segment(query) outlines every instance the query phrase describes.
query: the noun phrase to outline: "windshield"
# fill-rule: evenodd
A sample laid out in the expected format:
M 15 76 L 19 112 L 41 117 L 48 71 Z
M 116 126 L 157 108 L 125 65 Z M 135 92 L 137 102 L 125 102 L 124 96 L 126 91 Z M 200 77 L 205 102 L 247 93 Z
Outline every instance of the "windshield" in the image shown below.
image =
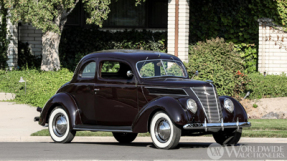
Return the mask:
M 185 68 L 181 62 L 180 61 L 170 60 L 159 59 L 155 60 L 149 60 L 139 61 L 137 64 L 137 68 L 139 75 L 143 78 L 159 77 L 166 76 L 182 77 L 186 77 L 187 76 Z

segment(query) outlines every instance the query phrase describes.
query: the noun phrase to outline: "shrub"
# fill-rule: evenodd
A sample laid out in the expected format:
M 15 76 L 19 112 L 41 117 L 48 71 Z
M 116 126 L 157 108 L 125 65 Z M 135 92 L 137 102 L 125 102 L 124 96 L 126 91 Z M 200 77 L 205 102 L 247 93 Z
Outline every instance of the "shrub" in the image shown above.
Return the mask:
M 276 75 L 267 75 L 265 78 L 264 75 L 257 73 L 252 73 L 254 74 L 249 74 L 249 76 L 252 81 L 248 83 L 248 84 L 246 87 L 246 91 L 250 91 L 251 92 L 249 97 L 247 98 L 252 99 L 268 98 L 273 97 L 286 97 L 287 95 L 287 86 L 286 81 L 287 83 L 287 78 L 286 74 Z
M 223 38 L 217 38 L 215 39 L 208 40 L 205 42 L 199 42 L 195 45 L 191 45 L 189 49 L 189 61 L 185 64 L 189 73 L 190 78 L 195 72 L 195 71 L 199 71 L 199 75 L 194 79 L 203 80 L 210 80 L 214 81 L 214 85 L 216 86 L 219 95 L 227 95 L 236 96 L 241 93 L 245 91 L 245 87 L 247 82 L 248 82 L 248 78 L 246 74 L 241 73 L 244 69 L 242 60 L 239 53 L 235 52 L 233 43 L 226 43 Z
M 15 101 L 18 103 L 22 103 L 43 107 L 47 101 L 51 98 L 62 85 L 72 79 L 73 73 L 66 69 L 62 69 L 58 72 L 54 71 L 46 72 L 33 69 L 34 70 L 25 70 L 19 71 L 15 70 L 6 72 L 0 69 L 0 91 L 12 93 L 15 93 L 16 95 Z M 26 82 L 27 87 L 25 95 L 25 83 L 19 83 L 20 77 L 22 77 Z

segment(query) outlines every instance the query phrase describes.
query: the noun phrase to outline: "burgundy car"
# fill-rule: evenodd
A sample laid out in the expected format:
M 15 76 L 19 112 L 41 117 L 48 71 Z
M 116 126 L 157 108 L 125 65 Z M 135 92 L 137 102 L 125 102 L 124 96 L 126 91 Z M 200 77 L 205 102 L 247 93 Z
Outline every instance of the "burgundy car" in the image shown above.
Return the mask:
M 251 126 L 247 119 L 247 115 L 245 110 L 239 102 L 233 98 L 228 96 L 218 96 L 215 87 L 211 81 L 201 81 L 189 79 L 186 69 L 180 59 L 175 56 L 163 53 L 139 50 L 111 50 L 92 53 L 82 58 L 75 70 L 72 80 L 63 85 L 56 93 L 46 104 L 43 108 L 36 109 L 41 112 L 40 117 L 35 117 L 35 121 L 39 121 L 39 125 L 48 126 L 50 134 L 53 140 L 58 143 L 67 143 L 72 141 L 77 131 L 107 131 L 112 132 L 116 140 L 122 143 L 129 143 L 133 141 L 139 133 L 145 133 L 149 132 L 154 144 L 157 148 L 168 149 L 176 147 L 178 144 L 181 136 L 197 136 L 207 134 L 212 134 L 217 143 L 230 145 L 237 144 L 241 136 L 242 128 Z

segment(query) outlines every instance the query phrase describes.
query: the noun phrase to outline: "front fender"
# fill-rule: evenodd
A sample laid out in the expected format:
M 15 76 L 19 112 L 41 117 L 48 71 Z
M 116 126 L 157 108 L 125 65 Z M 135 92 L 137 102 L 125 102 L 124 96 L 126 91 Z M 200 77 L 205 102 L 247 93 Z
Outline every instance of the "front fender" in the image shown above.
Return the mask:
M 223 115 L 224 122 L 237 122 L 237 117 L 239 121 L 240 122 L 248 122 L 248 119 L 247 114 L 244 108 L 241 104 L 241 103 L 234 99 L 234 98 L 227 96 L 220 96 L 219 98 L 222 109 L 222 117 Z M 232 113 L 228 112 L 224 107 L 224 99 L 227 98 L 228 98 L 232 100 L 234 105 L 234 112 Z
M 141 109 L 140 110 L 133 123 L 132 127 L 132 131 L 138 133 L 144 133 L 149 131 L 149 123 L 153 115 L 154 114 L 158 111 L 164 111 L 176 125 L 181 126 L 185 125 L 188 121 L 187 115 L 185 110 L 175 98 L 167 96 L 163 97 L 161 97 L 154 100 L 150 102 Z
M 57 93 L 59 94 L 55 94 L 46 104 L 43 108 L 43 109 L 40 115 L 39 124 L 43 126 L 47 123 L 48 123 L 48 121 L 50 114 L 52 111 L 56 106 L 60 106 L 68 113 L 71 127 L 73 127 L 77 124 L 82 124 L 78 110 L 78 107 L 73 97 L 70 95 L 66 93 Z

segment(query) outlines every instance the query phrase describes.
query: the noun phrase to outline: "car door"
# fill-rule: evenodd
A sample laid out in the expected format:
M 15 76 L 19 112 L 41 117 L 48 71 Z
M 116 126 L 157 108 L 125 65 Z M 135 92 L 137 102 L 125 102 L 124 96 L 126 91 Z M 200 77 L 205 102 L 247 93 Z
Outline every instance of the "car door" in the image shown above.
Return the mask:
M 138 112 L 137 99 L 137 89 L 136 80 L 135 76 L 129 77 L 127 75 L 127 71 L 131 71 L 134 73 L 130 65 L 126 62 L 121 60 L 113 59 L 103 59 L 99 60 L 98 75 L 97 81 L 95 85 L 95 106 L 94 104 L 96 114 L 97 124 L 105 126 L 131 126 L 134 119 Z
M 80 69 L 77 74 L 77 80 L 74 84 L 73 97 L 74 95 L 75 100 L 77 103 L 80 110 L 80 114 L 83 124 L 90 125 L 95 125 L 96 123 L 95 115 L 94 102 L 94 88 L 96 76 L 96 60 L 91 59 L 93 60 L 87 60 L 83 62 Z

